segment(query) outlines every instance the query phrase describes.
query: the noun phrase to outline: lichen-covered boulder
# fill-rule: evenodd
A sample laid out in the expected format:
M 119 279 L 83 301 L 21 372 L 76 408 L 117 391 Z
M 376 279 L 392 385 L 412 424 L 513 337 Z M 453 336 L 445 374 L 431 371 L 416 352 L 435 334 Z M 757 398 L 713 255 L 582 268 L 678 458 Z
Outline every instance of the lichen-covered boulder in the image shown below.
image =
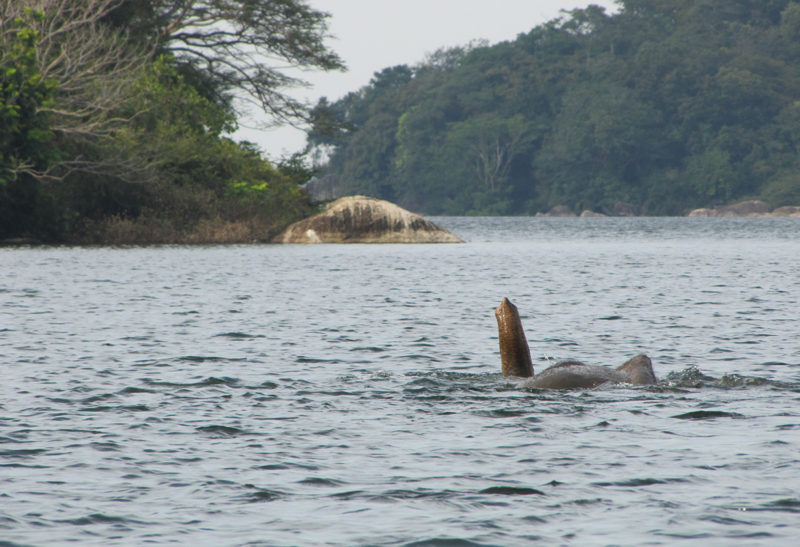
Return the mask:
M 771 216 L 779 216 L 800 217 L 800 206 L 783 206 L 779 207 L 772 211 Z
M 718 216 L 726 217 L 729 216 L 762 216 L 770 212 L 771 208 L 767 203 L 759 200 L 749 200 L 722 207 L 717 208 L 718 212 Z
M 558 205 L 553 207 L 545 213 L 538 212 L 535 216 L 560 217 L 572 217 L 576 216 L 574 212 L 566 205 Z
M 430 221 L 387 201 L 363 196 L 347 196 L 330 203 L 322 213 L 292 224 L 281 234 L 272 240 L 277 243 L 462 243 L 461 239 Z
M 768 216 L 770 212 L 770 206 L 765 202 L 758 200 L 750 200 L 729 205 L 712 208 L 707 208 L 695 209 L 689 212 L 687 216 L 692 217 L 737 217 L 760 216 Z

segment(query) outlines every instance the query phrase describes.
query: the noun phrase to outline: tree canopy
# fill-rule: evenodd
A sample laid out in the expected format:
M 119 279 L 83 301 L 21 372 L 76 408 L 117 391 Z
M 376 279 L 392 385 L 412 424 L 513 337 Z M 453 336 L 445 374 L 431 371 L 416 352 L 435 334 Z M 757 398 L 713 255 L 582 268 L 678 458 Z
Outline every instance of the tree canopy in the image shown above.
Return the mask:
M 325 170 L 341 194 L 362 192 L 431 214 L 532 214 L 564 204 L 576 212 L 586 209 L 609 212 L 621 201 L 642 214 L 683 214 L 690 208 L 723 204 L 743 199 L 761 198 L 775 206 L 800 203 L 800 2 L 791 0 L 620 0 L 613 14 L 597 6 L 573 10 L 510 41 L 490 46 L 479 43 L 438 53 L 416 65 L 391 67 L 377 73 L 369 85 L 336 101 L 322 100 L 314 111 L 318 123 L 308 133 L 309 150 L 324 150 Z
M 135 242 L 269 239 L 276 228 L 308 212 L 310 203 L 297 186 L 309 175 L 297 161 L 274 167 L 250 143 L 236 143 L 226 136 L 236 129 L 239 116 L 255 107 L 276 123 L 302 123 L 311 118 L 309 107 L 289 97 L 287 89 L 303 83 L 290 70 L 300 68 L 339 69 L 343 62 L 325 46 L 327 14 L 312 9 L 299 0 L 0 0 L 0 239 L 25 237 L 48 241 L 96 241 Z

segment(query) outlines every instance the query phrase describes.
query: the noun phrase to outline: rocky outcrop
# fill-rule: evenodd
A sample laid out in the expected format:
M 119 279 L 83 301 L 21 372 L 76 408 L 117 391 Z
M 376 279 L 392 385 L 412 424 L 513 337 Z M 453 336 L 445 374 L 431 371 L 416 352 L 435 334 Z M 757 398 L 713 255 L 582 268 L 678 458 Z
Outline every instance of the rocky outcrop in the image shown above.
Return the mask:
M 763 215 L 771 211 L 771 207 L 765 202 L 758 200 L 749 200 L 730 205 L 717 208 L 718 216 L 726 217 L 733 216 L 756 216 Z
M 536 216 L 561 217 L 572 217 L 576 216 L 574 212 L 566 205 L 558 205 L 551 208 L 547 213 L 537 213 Z
M 773 210 L 770 214 L 770 216 L 783 216 L 800 217 L 800 206 L 783 206 Z
M 711 217 L 716 216 L 715 210 L 708 208 L 700 208 L 696 209 L 693 209 L 685 216 L 690 217 Z
M 774 216 L 796 216 L 800 217 L 800 207 L 796 206 L 785 206 L 772 210 L 768 203 L 758 200 L 749 200 L 730 205 L 713 208 L 705 208 L 695 209 L 689 212 L 686 216 L 693 217 L 751 217 Z
M 328 204 L 324 212 L 292 224 L 281 234 L 272 240 L 277 243 L 459 243 L 463 241 L 455 235 L 424 218 L 387 201 L 363 196 L 347 196 Z
M 612 208 L 605 207 L 603 213 L 590 210 L 583 210 L 579 216 L 586 217 L 619 216 L 638 216 L 638 209 L 632 204 L 624 202 L 615 202 Z M 545 212 L 538 212 L 536 216 L 561 217 L 572 217 L 577 216 L 567 205 L 558 205 Z

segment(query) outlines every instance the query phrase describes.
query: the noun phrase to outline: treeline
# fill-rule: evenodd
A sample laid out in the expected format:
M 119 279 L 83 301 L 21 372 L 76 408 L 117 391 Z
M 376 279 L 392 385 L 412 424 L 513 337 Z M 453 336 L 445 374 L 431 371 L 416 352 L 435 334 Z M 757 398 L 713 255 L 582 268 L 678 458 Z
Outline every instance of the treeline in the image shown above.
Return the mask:
M 299 82 L 284 71 L 286 66 L 327 69 L 342 68 L 341 60 L 324 46 L 327 14 L 313 10 L 298 0 L 233 0 L 222 2 L 191 0 L 0 0 L 0 241 L 17 240 L 92 243 L 199 242 L 267 240 L 281 226 L 307 214 L 311 206 L 298 185 L 308 179 L 309 171 L 297 157 L 274 166 L 252 145 L 225 137 L 236 129 L 238 117 L 264 111 L 274 123 L 307 121 L 309 109 L 286 94 L 286 89 Z
M 785 0 L 621 0 L 613 15 L 596 6 L 574 10 L 511 41 L 491 46 L 479 44 L 437 52 L 417 66 L 395 66 L 376 73 L 369 85 L 332 103 L 323 98 L 315 109 L 316 124 L 308 136 L 309 149 L 327 161 L 324 180 L 339 194 L 360 193 L 394 201 L 411 209 L 431 214 L 531 214 L 559 206 L 610 213 L 620 201 L 642 214 L 665 215 L 684 214 L 688 209 L 759 197 L 774 206 L 800 204 L 800 2 Z

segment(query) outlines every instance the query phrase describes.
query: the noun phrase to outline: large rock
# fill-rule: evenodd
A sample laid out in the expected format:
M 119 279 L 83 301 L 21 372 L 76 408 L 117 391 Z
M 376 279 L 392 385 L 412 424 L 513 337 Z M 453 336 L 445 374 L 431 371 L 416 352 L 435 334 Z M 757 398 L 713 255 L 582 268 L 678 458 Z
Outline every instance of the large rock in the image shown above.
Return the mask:
M 749 200 L 722 207 L 717 208 L 718 216 L 762 216 L 771 211 L 771 207 L 765 202 L 758 200 Z
M 761 216 L 769 216 L 771 208 L 767 203 L 759 200 L 749 200 L 726 206 L 717 207 L 711 209 L 707 208 L 695 209 L 689 212 L 687 216 L 694 217 L 738 217 Z
M 771 216 L 781 216 L 800 217 L 800 206 L 783 206 L 779 207 L 772 211 Z
M 568 206 L 564 205 L 557 205 L 550 209 L 548 212 L 544 213 L 539 212 L 535 216 L 561 217 L 572 217 L 576 216 Z
M 426 219 L 389 202 L 363 196 L 347 196 L 328 204 L 324 212 L 292 224 L 281 234 L 272 240 L 277 243 L 462 243 L 461 239 Z
M 690 211 L 687 215 L 689 217 L 712 217 L 716 216 L 716 209 L 706 208 L 699 208 Z

